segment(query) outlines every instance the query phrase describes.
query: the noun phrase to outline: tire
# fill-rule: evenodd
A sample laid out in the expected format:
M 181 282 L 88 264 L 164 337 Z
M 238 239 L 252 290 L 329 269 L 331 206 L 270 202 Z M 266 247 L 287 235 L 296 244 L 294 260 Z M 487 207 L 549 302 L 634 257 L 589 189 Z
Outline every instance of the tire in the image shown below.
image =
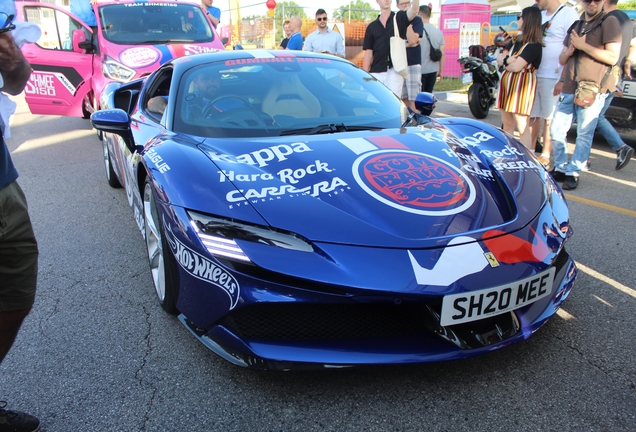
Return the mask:
M 160 304 L 164 311 L 174 316 L 179 313 L 176 304 L 178 293 L 178 283 L 176 262 L 166 240 L 163 225 L 160 220 L 153 189 L 147 178 L 144 185 L 143 198 L 143 210 L 144 216 L 146 245 L 153 282 L 156 294 Z
M 103 152 L 106 174 L 107 181 L 109 185 L 113 188 L 121 188 L 122 186 L 115 173 L 113 169 L 112 162 L 108 146 L 106 141 L 102 141 Z
M 473 83 L 468 91 L 468 104 L 471 112 L 475 118 L 480 119 L 486 118 L 489 112 L 489 95 L 487 90 L 482 83 Z
M 85 119 L 89 119 L 91 114 L 86 108 L 86 105 L 84 101 L 82 104 L 82 118 Z

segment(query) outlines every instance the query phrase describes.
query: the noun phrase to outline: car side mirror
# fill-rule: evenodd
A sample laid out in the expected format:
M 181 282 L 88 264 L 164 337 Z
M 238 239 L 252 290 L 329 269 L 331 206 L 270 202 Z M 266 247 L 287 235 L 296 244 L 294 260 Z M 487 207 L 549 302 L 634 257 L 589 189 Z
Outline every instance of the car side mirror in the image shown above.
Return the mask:
M 84 53 L 92 49 L 92 43 L 86 39 L 86 35 L 83 30 L 77 29 L 72 31 L 72 43 L 73 51 L 79 53 Z
M 130 124 L 130 118 L 128 113 L 121 109 L 107 109 L 95 112 L 91 116 L 91 123 L 94 128 L 101 132 L 116 134 L 122 137 L 125 142 L 127 147 L 133 152 L 135 149 Z
M 224 46 L 227 46 L 229 42 L 229 38 L 227 37 L 223 37 L 222 36 L 221 41 Z

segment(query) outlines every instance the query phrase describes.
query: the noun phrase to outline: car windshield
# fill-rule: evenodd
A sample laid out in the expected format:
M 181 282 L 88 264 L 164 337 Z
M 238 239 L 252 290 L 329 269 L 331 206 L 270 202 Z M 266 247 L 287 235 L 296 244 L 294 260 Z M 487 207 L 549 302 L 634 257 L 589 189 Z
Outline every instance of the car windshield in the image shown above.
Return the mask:
M 386 87 L 369 74 L 349 62 L 334 59 L 303 57 L 272 57 L 230 60 L 205 64 L 188 70 L 183 76 L 176 96 L 173 129 L 177 131 L 207 137 L 258 137 L 290 135 L 319 134 L 359 130 L 371 130 L 400 127 L 408 114 L 406 106 Z
M 200 8 L 194 4 L 182 3 L 136 3 L 131 3 L 104 5 L 99 8 L 102 35 L 107 40 L 115 44 L 132 45 L 138 44 L 151 45 L 171 43 L 192 43 L 209 42 L 214 39 L 214 33 Z

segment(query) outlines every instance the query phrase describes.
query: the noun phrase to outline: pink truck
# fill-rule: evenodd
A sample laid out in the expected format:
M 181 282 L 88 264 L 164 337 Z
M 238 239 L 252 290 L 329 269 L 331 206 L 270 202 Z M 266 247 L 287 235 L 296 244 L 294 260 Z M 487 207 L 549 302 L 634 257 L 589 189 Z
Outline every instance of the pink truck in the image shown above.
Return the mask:
M 34 71 L 25 89 L 26 99 L 32 114 L 43 114 L 88 117 L 100 107 L 100 97 L 105 86 L 112 81 L 127 82 L 149 74 L 165 62 L 176 57 L 224 50 L 224 45 L 200 5 L 183 1 L 167 0 L 162 2 L 123 0 L 119 1 L 101 1 L 93 6 L 98 27 L 90 27 L 63 7 L 37 2 L 16 2 L 17 19 L 37 23 L 43 29 L 43 35 L 37 43 L 24 45 L 22 50 Z

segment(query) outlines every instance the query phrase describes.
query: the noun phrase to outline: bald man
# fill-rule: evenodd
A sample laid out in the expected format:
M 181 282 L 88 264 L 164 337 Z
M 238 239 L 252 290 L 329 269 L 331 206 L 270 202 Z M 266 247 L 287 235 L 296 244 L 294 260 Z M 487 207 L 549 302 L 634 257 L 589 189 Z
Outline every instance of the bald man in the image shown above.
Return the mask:
M 293 16 L 295 17 L 291 17 L 289 26 L 292 34 L 289 39 L 286 50 L 303 50 L 303 41 L 301 33 L 302 21 L 298 16 Z

